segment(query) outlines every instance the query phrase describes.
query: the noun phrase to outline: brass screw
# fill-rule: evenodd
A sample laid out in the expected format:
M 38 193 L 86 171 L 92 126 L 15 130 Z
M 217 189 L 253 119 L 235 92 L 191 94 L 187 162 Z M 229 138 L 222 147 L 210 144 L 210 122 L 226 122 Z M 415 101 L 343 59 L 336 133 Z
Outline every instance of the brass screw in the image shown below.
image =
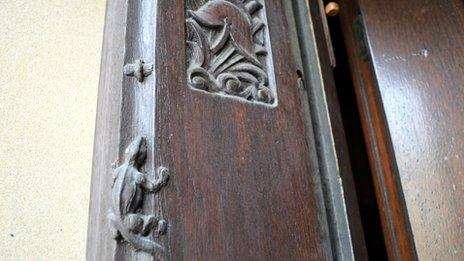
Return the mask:
M 338 15 L 339 11 L 340 11 L 340 7 L 338 3 L 334 2 L 329 2 L 325 7 L 325 11 L 326 15 L 331 16 L 329 17 L 333 17 L 337 15 Z

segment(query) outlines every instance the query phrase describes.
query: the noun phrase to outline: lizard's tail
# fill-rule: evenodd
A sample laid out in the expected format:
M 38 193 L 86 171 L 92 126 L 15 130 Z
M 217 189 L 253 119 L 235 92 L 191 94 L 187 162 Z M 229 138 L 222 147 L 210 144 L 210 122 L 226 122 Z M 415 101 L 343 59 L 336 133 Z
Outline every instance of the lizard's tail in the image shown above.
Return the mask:
M 166 253 L 164 247 L 157 243 L 147 237 L 142 236 L 128 231 L 121 231 L 121 235 L 131 244 L 134 245 L 132 246 L 138 250 L 140 250 L 149 253 L 153 255 L 158 254 L 162 254 Z
M 149 253 L 153 255 L 165 255 L 165 248 L 148 237 L 145 237 L 139 234 L 134 233 L 127 228 L 123 223 L 121 218 L 111 213 L 110 214 L 110 219 L 112 223 L 116 228 L 119 232 L 121 236 L 137 250 L 143 251 Z

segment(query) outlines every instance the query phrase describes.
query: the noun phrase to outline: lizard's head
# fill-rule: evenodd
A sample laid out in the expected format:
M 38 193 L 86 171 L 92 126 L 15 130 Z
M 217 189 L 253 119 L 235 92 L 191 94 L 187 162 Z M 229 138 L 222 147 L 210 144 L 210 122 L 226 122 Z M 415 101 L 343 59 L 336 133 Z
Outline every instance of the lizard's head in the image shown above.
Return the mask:
M 137 138 L 133 140 L 131 144 L 126 148 L 125 155 L 125 159 L 130 163 L 128 164 L 132 164 L 136 167 L 139 167 L 143 165 L 146 159 L 147 153 L 147 144 L 145 138 L 141 136 L 138 136 Z

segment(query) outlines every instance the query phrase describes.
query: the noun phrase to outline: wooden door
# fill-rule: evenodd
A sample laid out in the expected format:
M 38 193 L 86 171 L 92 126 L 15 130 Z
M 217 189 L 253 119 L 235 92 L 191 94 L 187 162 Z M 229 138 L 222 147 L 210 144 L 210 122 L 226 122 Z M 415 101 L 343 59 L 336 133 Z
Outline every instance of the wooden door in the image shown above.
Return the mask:
M 463 177 L 464 117 L 463 96 L 464 76 L 464 5 L 462 1 L 425 1 L 403 0 L 388 1 L 372 0 L 349 1 L 342 9 L 341 16 L 357 97 L 374 177 L 389 257 L 393 260 L 462 260 L 464 256 L 464 243 L 462 233 L 464 228 Z
M 130 0 L 124 1 L 108 1 L 95 143 L 87 255 L 88 260 L 149 260 L 153 259 L 184 260 L 330 260 L 334 258 L 348 260 L 365 255 L 355 199 L 351 194 L 353 190 L 342 129 L 330 127 L 341 125 L 335 105 L 326 106 L 337 100 L 332 94 L 327 101 L 324 93 L 331 85 L 330 71 L 321 71 L 328 66 L 327 46 L 322 35 L 321 1 L 310 8 L 305 1 L 211 0 Z M 301 31 L 309 33 L 309 38 L 298 37 Z M 354 202 L 347 210 L 346 201 Z

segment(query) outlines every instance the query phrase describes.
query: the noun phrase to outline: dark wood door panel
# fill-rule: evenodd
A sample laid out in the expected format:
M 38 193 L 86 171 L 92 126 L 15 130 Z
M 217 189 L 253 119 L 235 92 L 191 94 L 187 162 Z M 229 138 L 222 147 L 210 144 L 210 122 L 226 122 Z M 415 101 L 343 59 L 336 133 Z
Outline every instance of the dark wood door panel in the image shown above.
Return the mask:
M 170 223 L 169 243 L 171 257 L 176 260 L 187 259 L 214 259 L 218 257 L 260 260 L 277 259 L 284 260 L 321 259 L 328 258 L 327 231 L 317 174 L 317 164 L 314 160 L 314 145 L 306 127 L 306 119 L 302 111 L 302 104 L 298 88 L 299 75 L 294 61 L 290 42 L 292 37 L 286 29 L 288 11 L 281 1 L 266 1 L 265 7 L 270 38 L 273 71 L 269 77 L 275 77 L 277 102 L 272 106 L 191 89 L 186 76 L 187 61 L 185 31 L 186 8 L 193 7 L 201 8 L 205 1 L 187 1 L 188 6 L 184 6 L 184 1 L 160 1 L 158 17 L 157 59 L 156 72 L 157 77 L 156 104 L 156 143 L 159 147 L 157 154 L 159 163 L 168 166 L 173 173 L 171 182 L 166 192 L 166 215 Z M 228 6 L 221 6 L 217 12 L 228 12 Z
M 87 253 L 88 260 L 238 260 L 351 260 L 355 257 L 366 257 L 357 210 L 344 136 L 334 93 L 326 43 L 322 40 L 321 1 L 309 7 L 306 1 L 214 0 L 130 0 L 125 2 L 108 0 L 96 131 Z M 306 32 L 311 35 L 303 39 L 298 32 Z
M 464 227 L 462 220 L 464 206 L 460 200 L 463 196 L 463 171 L 462 149 L 464 145 L 463 95 L 464 77 L 464 3 L 460 1 L 373 1 L 359 0 L 359 11 L 362 17 L 370 59 L 367 63 L 358 50 L 361 45 L 351 43 L 351 63 L 356 85 L 357 93 L 371 154 L 378 190 L 378 194 L 389 251 L 390 258 L 449 259 L 463 259 L 464 241 L 460 235 Z M 345 33 L 355 38 L 351 26 L 356 17 L 341 13 L 345 23 Z

